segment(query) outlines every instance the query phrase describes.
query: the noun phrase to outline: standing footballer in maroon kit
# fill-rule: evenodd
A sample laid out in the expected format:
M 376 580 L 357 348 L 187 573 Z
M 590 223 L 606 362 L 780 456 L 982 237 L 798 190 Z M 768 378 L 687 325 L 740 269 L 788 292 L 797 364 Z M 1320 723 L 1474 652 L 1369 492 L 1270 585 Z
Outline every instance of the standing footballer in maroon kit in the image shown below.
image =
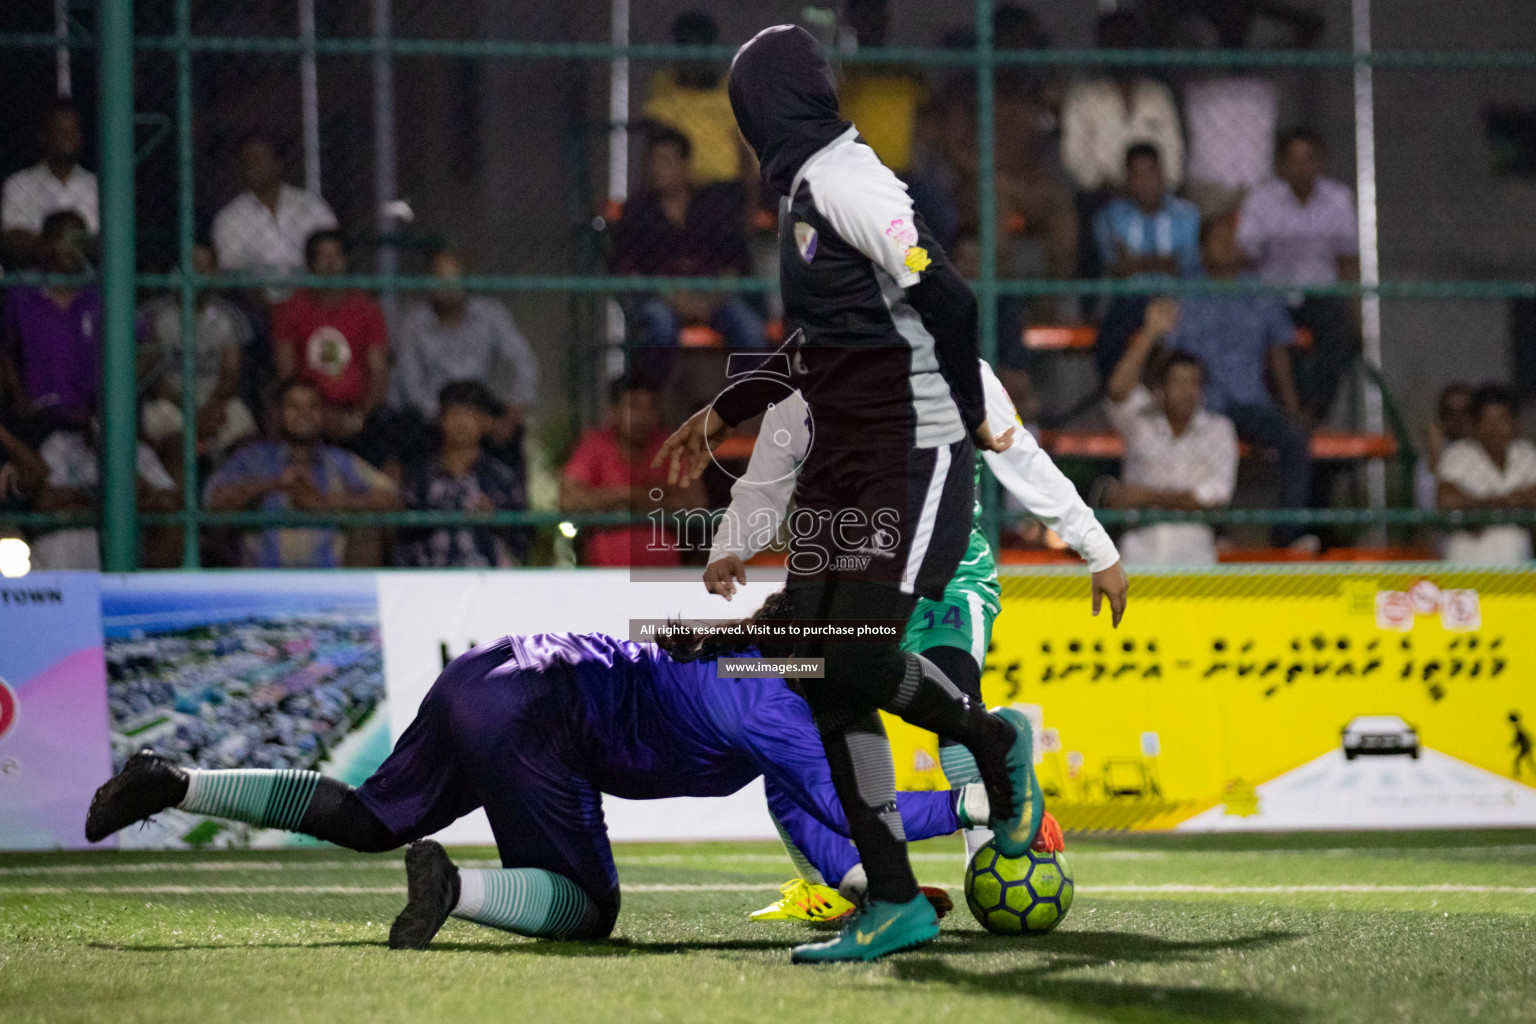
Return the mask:
M 780 195 L 780 282 L 787 318 L 799 332 L 789 353 L 793 381 L 808 405 L 816 436 L 797 481 L 788 588 L 799 619 L 907 620 L 919 596 L 940 597 L 970 540 L 975 445 L 998 452 L 1010 446 L 1012 430 L 995 439 L 986 424 L 978 357 L 977 301 L 916 213 L 905 187 L 840 115 L 833 74 L 812 35 L 795 26 L 776 26 L 760 33 L 736 54 L 728 90 L 740 132 L 759 157 L 765 183 Z M 895 804 L 895 772 L 879 709 L 962 743 L 974 754 L 987 789 L 999 846 L 1010 857 L 1024 854 L 1040 826 L 1044 803 L 1033 771 L 1031 727 L 1009 708 L 993 714 L 966 699 L 936 665 L 891 643 L 816 641 L 800 644 L 796 656 L 824 658 L 824 678 L 798 680 L 812 710 L 868 881 L 868 900 L 837 939 L 796 948 L 795 962 L 866 961 L 927 943 L 939 934 L 935 912 L 918 893 Z M 677 431 L 657 455 L 685 482 L 703 471 L 711 444 L 785 394 L 781 383 L 768 381 L 731 388 Z

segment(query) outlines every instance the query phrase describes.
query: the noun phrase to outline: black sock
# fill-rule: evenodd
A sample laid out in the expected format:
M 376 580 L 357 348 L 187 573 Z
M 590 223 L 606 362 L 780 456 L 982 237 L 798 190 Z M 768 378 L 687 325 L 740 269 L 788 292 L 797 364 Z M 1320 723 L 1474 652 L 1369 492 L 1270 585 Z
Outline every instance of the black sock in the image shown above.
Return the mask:
M 1014 740 L 1012 729 L 987 711 L 982 703 L 967 696 L 933 663 L 922 656 L 904 653 L 904 675 L 893 698 L 882 704 L 882 709 L 897 715 L 907 722 L 958 742 L 970 749 L 979 764 L 1000 763 Z
M 402 846 L 404 841 L 389 830 L 358 798 L 353 787 L 329 777 L 322 776 L 296 830 L 313 837 L 359 852 L 383 852 Z
M 845 729 L 821 731 L 833 781 L 849 822 L 850 834 L 868 877 L 868 899 L 905 903 L 918 896 L 917 884 L 908 861 L 903 826 L 896 806 L 895 776 L 889 743 L 878 715 L 872 711 Z

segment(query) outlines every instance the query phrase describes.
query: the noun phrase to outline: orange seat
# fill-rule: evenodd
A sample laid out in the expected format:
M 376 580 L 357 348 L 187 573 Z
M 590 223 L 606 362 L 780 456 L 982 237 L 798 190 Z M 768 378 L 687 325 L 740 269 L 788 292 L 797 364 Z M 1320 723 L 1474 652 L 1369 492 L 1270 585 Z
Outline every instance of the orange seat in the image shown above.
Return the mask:
M 1311 437 L 1311 451 L 1314 459 L 1339 461 L 1372 458 L 1387 458 L 1398 453 L 1397 439 L 1390 435 L 1318 430 Z
M 1080 558 L 1071 551 L 1046 548 L 1001 548 L 998 561 L 1005 565 L 1037 565 L 1082 564 Z
M 1309 551 L 1283 548 L 1233 548 L 1219 553 L 1218 560 L 1222 563 L 1308 562 L 1317 560 L 1319 556 Z
M 1429 549 L 1409 547 L 1349 548 L 1348 547 L 1326 549 L 1321 556 L 1322 561 L 1337 562 L 1398 562 L 1438 560 L 1439 556 Z
M 759 567 L 782 567 L 786 565 L 788 551 L 783 550 L 765 550 L 760 552 L 747 561 L 745 565 Z
M 1027 350 L 1079 350 L 1092 348 L 1096 341 L 1097 332 L 1095 327 L 1087 325 L 1077 326 L 1038 326 L 1026 327 L 1022 334 L 1022 344 Z
M 776 318 L 767 321 L 765 325 L 765 337 L 770 341 L 776 343 L 782 343 L 786 335 L 786 330 L 784 320 Z
M 705 325 L 690 325 L 682 328 L 679 332 L 678 338 L 680 346 L 690 348 L 713 348 L 724 347 L 724 335 Z
M 714 450 L 714 455 L 717 460 L 732 461 L 745 461 L 750 459 L 755 443 L 755 437 L 736 435 L 727 438 L 718 446 Z
M 1344 461 L 1393 456 L 1398 450 L 1395 438 L 1390 435 L 1352 433 L 1336 431 L 1316 431 L 1311 438 L 1311 453 L 1314 459 L 1330 461 Z M 1111 431 L 1045 431 L 1042 436 L 1042 445 L 1052 456 L 1116 460 L 1124 457 L 1124 442 L 1118 433 Z M 1247 458 L 1252 454 L 1252 447 L 1246 443 L 1240 446 L 1240 455 Z
M 753 229 L 762 232 L 776 232 L 778 225 L 778 219 L 775 211 L 762 209 L 755 209 L 751 215 L 751 222 Z
M 1090 432 L 1044 431 L 1041 438 L 1042 446 L 1052 455 L 1058 457 L 1075 457 L 1116 460 L 1124 457 L 1124 440 L 1118 433 L 1113 431 Z
M 1311 349 L 1314 343 L 1314 338 L 1312 332 L 1308 329 L 1304 327 L 1296 327 L 1293 341 L 1292 343 L 1294 347 L 1302 349 Z
M 605 202 L 601 209 L 601 215 L 606 222 L 610 225 L 617 222 L 621 218 L 625 205 L 622 201 L 610 199 Z

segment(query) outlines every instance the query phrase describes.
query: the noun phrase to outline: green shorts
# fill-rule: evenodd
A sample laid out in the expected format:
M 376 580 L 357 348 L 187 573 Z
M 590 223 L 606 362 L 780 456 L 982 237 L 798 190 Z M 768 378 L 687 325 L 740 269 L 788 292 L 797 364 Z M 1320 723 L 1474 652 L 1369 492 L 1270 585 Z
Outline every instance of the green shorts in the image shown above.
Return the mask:
M 976 589 L 951 584 L 940 601 L 921 598 L 909 620 L 900 646 L 904 652 L 919 653 L 941 645 L 970 651 L 979 666 L 984 661 L 997 611 L 996 596 Z

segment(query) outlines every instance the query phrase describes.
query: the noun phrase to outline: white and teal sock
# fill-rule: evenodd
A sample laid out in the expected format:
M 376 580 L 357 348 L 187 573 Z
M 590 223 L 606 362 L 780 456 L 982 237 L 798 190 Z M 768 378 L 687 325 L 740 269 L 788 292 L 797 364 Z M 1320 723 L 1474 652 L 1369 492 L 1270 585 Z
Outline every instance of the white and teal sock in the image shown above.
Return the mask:
M 955 743 L 943 742 L 939 748 L 939 760 L 941 768 L 951 788 L 957 788 L 968 783 L 981 781 L 981 775 L 973 754 L 965 746 Z
M 295 831 L 302 821 L 322 777 L 319 773 L 312 771 L 256 769 L 216 770 L 188 769 L 186 773 L 189 780 L 187 792 L 178 807 L 189 812 L 230 819 L 264 827 Z
M 816 885 L 825 885 L 826 883 L 820 872 L 811 864 L 806 856 L 796 845 L 788 832 L 776 816 L 769 812 L 791 862 L 799 878 Z
M 564 876 L 536 868 L 459 869 L 460 896 L 451 916 L 529 937 L 567 940 L 596 918 L 598 908 L 582 889 Z
M 960 784 L 956 810 L 962 825 L 966 851 L 965 858 L 967 866 L 978 850 L 993 838 L 992 830 L 984 826 L 971 826 L 972 822 L 986 822 L 990 820 L 990 801 L 984 785 L 978 780 Z

